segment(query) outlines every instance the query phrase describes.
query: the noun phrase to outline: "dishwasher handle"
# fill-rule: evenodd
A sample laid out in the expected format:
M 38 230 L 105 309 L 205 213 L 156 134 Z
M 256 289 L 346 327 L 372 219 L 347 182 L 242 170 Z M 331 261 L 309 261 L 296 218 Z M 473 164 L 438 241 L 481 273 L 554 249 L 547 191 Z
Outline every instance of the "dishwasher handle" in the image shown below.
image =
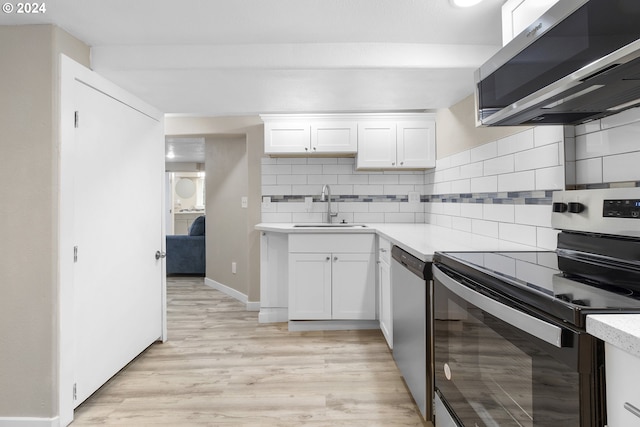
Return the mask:
M 536 337 L 554 346 L 559 348 L 563 347 L 562 342 L 562 328 L 544 321 L 497 301 L 474 290 L 455 280 L 446 274 L 438 267 L 434 265 L 433 270 L 434 280 L 445 286 L 448 290 L 484 311 L 516 328 Z

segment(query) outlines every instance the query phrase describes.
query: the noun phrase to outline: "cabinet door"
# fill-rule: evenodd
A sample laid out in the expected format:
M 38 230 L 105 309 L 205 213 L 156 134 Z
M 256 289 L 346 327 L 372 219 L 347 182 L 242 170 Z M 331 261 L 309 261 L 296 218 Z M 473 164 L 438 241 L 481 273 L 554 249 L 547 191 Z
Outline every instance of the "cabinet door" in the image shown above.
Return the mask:
M 358 124 L 358 145 L 357 168 L 392 168 L 396 166 L 396 126 L 395 122 L 376 121 L 378 122 L 363 122 Z
M 391 309 L 392 305 L 390 266 L 389 264 L 383 261 L 379 261 L 378 266 L 379 288 L 379 315 L 380 327 L 387 342 L 389 348 L 393 348 L 393 336 L 392 313 Z
M 357 153 L 357 126 L 356 122 L 342 121 L 322 121 L 320 122 L 315 122 L 311 124 L 311 149 L 312 153 Z
M 559 0 L 508 0 L 502 7 L 503 46 L 505 45 L 523 31 L 557 2 Z
M 265 154 L 278 153 L 308 153 L 310 149 L 310 125 L 306 122 L 268 122 L 264 124 Z
M 332 290 L 331 285 L 331 254 L 303 253 L 289 253 L 289 320 L 316 320 L 331 319 Z
M 435 167 L 435 122 L 429 121 L 423 122 L 399 122 L 397 126 L 397 167 L 402 168 L 428 168 Z
M 373 259 L 374 254 L 348 253 L 334 253 L 332 260 L 332 319 L 359 319 L 372 320 L 376 318 L 375 271 Z
M 272 233 L 262 232 L 261 239 L 260 288 L 260 302 L 261 308 L 286 308 L 288 304 L 288 295 L 287 264 L 288 260 L 287 243 L 287 235 L 282 233 Z
M 640 409 L 640 393 L 638 393 L 638 383 L 640 383 L 640 358 L 637 357 L 605 342 L 606 386 L 607 413 L 608 427 L 640 427 L 640 417 L 634 413 Z

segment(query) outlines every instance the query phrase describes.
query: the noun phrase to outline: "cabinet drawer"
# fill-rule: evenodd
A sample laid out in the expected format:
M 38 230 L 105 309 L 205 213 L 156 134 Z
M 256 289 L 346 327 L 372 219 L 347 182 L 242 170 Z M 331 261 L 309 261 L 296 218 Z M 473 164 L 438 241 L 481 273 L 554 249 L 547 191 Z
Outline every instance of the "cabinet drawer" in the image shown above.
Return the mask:
M 638 384 L 640 384 L 640 358 L 630 354 L 612 345 L 605 343 L 606 379 L 607 413 L 608 423 L 608 427 L 640 427 L 640 417 L 632 412 L 635 410 L 640 410 L 640 393 L 638 393 Z
M 380 237 L 378 239 L 378 260 L 390 264 L 391 245 L 390 241 L 384 238 Z
M 335 252 L 346 253 L 371 253 L 375 252 L 375 234 L 348 234 L 326 233 L 319 233 L 315 234 L 289 234 L 289 253 L 313 253 L 326 252 L 331 253 Z

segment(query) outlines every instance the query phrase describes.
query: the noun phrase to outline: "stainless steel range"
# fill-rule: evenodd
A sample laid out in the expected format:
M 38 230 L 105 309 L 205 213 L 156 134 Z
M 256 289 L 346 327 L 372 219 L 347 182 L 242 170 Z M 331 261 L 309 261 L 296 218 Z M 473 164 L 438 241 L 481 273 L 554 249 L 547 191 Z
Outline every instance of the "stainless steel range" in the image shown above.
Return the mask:
M 541 252 L 459 252 L 436 253 L 434 257 L 434 329 L 435 417 L 436 426 L 557 426 L 602 427 L 606 425 L 604 344 L 585 332 L 586 316 L 591 313 L 640 312 L 640 188 L 556 192 L 553 197 L 552 224 L 559 230 L 557 251 Z

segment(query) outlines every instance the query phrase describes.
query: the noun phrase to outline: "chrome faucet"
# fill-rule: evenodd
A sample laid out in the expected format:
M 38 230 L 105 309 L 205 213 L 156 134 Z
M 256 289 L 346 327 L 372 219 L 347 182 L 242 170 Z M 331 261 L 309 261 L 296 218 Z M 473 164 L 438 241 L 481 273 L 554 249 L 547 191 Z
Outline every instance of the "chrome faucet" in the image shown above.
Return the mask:
M 336 217 L 338 214 L 331 211 L 331 192 L 329 184 L 325 184 L 322 189 L 320 200 L 323 201 L 327 200 L 328 203 L 327 208 L 327 223 L 330 224 L 332 223 L 332 217 Z

